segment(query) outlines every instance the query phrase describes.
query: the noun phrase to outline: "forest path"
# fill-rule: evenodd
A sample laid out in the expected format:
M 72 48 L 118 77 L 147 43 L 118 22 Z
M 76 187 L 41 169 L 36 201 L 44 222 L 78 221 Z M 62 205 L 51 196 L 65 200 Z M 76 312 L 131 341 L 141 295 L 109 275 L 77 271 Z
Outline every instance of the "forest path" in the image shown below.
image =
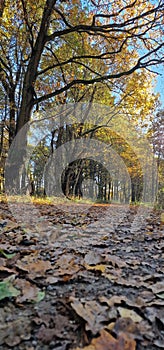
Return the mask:
M 35 225 L 22 227 L 14 218 L 6 203 L 1 202 L 0 207 L 0 350 L 46 350 L 50 349 L 59 350 L 69 350 L 82 348 L 86 350 L 109 350 L 113 349 L 122 350 L 157 350 L 163 348 L 164 339 L 164 225 L 162 212 L 144 207 L 108 205 L 64 204 L 60 205 L 37 204 L 31 211 L 31 216 L 36 207 L 39 212 L 38 223 L 35 216 Z M 17 208 L 21 221 L 22 208 L 20 204 Z

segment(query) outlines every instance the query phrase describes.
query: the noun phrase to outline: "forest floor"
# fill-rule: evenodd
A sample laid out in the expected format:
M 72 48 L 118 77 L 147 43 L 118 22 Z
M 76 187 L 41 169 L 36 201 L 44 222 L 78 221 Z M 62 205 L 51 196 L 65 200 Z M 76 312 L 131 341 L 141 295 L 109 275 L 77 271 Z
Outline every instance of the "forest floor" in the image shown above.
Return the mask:
M 100 205 L 78 204 L 74 203 L 53 205 L 46 203 L 38 203 L 28 209 L 26 220 L 33 217 L 34 207 L 39 215 L 36 225 L 31 221 L 31 225 L 22 225 L 23 216 L 21 204 L 16 207 L 18 218 L 20 214 L 20 222 L 14 218 L 12 207 L 2 200 L 0 204 L 0 350 L 46 350 L 50 349 L 59 350 L 153 350 L 164 349 L 164 213 L 152 209 L 145 213 L 145 207 L 139 209 L 141 214 L 137 215 L 139 208 L 135 206 Z

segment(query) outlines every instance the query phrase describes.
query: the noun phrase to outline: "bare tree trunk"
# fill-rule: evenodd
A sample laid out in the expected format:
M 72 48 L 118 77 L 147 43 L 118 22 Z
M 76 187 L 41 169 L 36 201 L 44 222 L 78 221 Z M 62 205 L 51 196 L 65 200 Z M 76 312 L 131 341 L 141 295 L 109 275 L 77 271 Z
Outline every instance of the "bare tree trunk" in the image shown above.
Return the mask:
M 10 113 L 9 130 L 9 146 L 10 146 L 14 138 L 15 134 L 15 122 L 16 124 L 15 117 L 16 112 L 15 97 L 15 89 L 14 87 L 10 89 L 9 93 L 9 97 Z
M 23 86 L 22 99 L 19 116 L 18 117 L 16 129 L 16 133 L 30 120 L 32 109 L 36 101 L 37 97 L 35 91 L 35 84 L 37 76 L 37 71 L 40 60 L 46 41 L 46 36 L 50 18 L 53 8 L 53 7 L 56 2 L 56 0 L 47 0 L 45 6 L 39 32 L 35 43 L 34 47 L 32 47 L 31 59 L 30 59 L 25 76 Z
M 11 105 L 10 124 L 11 124 L 10 135 L 10 143 L 12 142 L 14 133 L 17 135 L 20 130 L 26 125 L 26 126 L 17 137 L 13 146 L 11 149 L 6 171 L 6 185 L 7 189 L 16 194 L 21 192 L 21 177 L 25 167 L 24 163 L 26 158 L 27 144 L 27 138 L 28 126 L 27 124 L 30 120 L 33 107 L 36 102 L 37 97 L 34 89 L 37 76 L 37 71 L 40 60 L 41 55 L 43 51 L 46 41 L 47 27 L 48 29 L 49 21 L 53 7 L 56 1 L 54 0 L 47 0 L 45 6 L 39 32 L 36 41 L 34 45 L 31 49 L 31 58 L 28 65 L 24 78 L 22 94 L 22 99 L 20 109 L 17 120 L 16 127 L 16 132 L 14 123 L 15 119 L 14 102 L 14 91 L 11 90 L 11 93 L 9 97 Z

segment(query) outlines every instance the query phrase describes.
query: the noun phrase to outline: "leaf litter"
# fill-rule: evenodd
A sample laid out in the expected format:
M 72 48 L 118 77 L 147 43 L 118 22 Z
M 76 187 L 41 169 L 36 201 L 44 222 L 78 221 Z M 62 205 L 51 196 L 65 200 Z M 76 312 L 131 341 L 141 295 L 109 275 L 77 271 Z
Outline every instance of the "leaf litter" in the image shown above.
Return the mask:
M 110 208 L 111 215 L 106 216 L 106 210 L 109 206 L 94 205 L 90 207 L 86 205 L 80 206 L 72 204 L 66 205 L 57 205 L 37 204 L 42 217 L 49 221 L 54 228 L 52 233 L 44 227 L 45 234 L 39 235 L 39 229 L 42 225 L 41 221 L 34 226 L 21 228 L 12 216 L 6 202 L 1 202 L 0 207 L 0 350 L 43 350 L 53 349 L 60 350 L 111 350 L 156 350 L 164 348 L 164 235 L 163 212 L 152 210 L 139 229 L 132 224 L 137 209 L 134 205 L 130 207 L 116 225 L 119 208 L 113 204 Z

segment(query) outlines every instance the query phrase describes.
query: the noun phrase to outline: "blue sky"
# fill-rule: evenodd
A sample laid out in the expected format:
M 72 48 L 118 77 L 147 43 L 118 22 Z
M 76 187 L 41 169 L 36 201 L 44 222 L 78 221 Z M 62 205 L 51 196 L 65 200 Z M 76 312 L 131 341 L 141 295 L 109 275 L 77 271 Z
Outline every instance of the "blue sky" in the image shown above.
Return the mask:
M 155 90 L 160 93 L 161 97 L 162 108 L 164 108 L 164 71 L 160 74 L 162 74 L 162 76 L 158 76 L 157 79 L 157 85 Z

